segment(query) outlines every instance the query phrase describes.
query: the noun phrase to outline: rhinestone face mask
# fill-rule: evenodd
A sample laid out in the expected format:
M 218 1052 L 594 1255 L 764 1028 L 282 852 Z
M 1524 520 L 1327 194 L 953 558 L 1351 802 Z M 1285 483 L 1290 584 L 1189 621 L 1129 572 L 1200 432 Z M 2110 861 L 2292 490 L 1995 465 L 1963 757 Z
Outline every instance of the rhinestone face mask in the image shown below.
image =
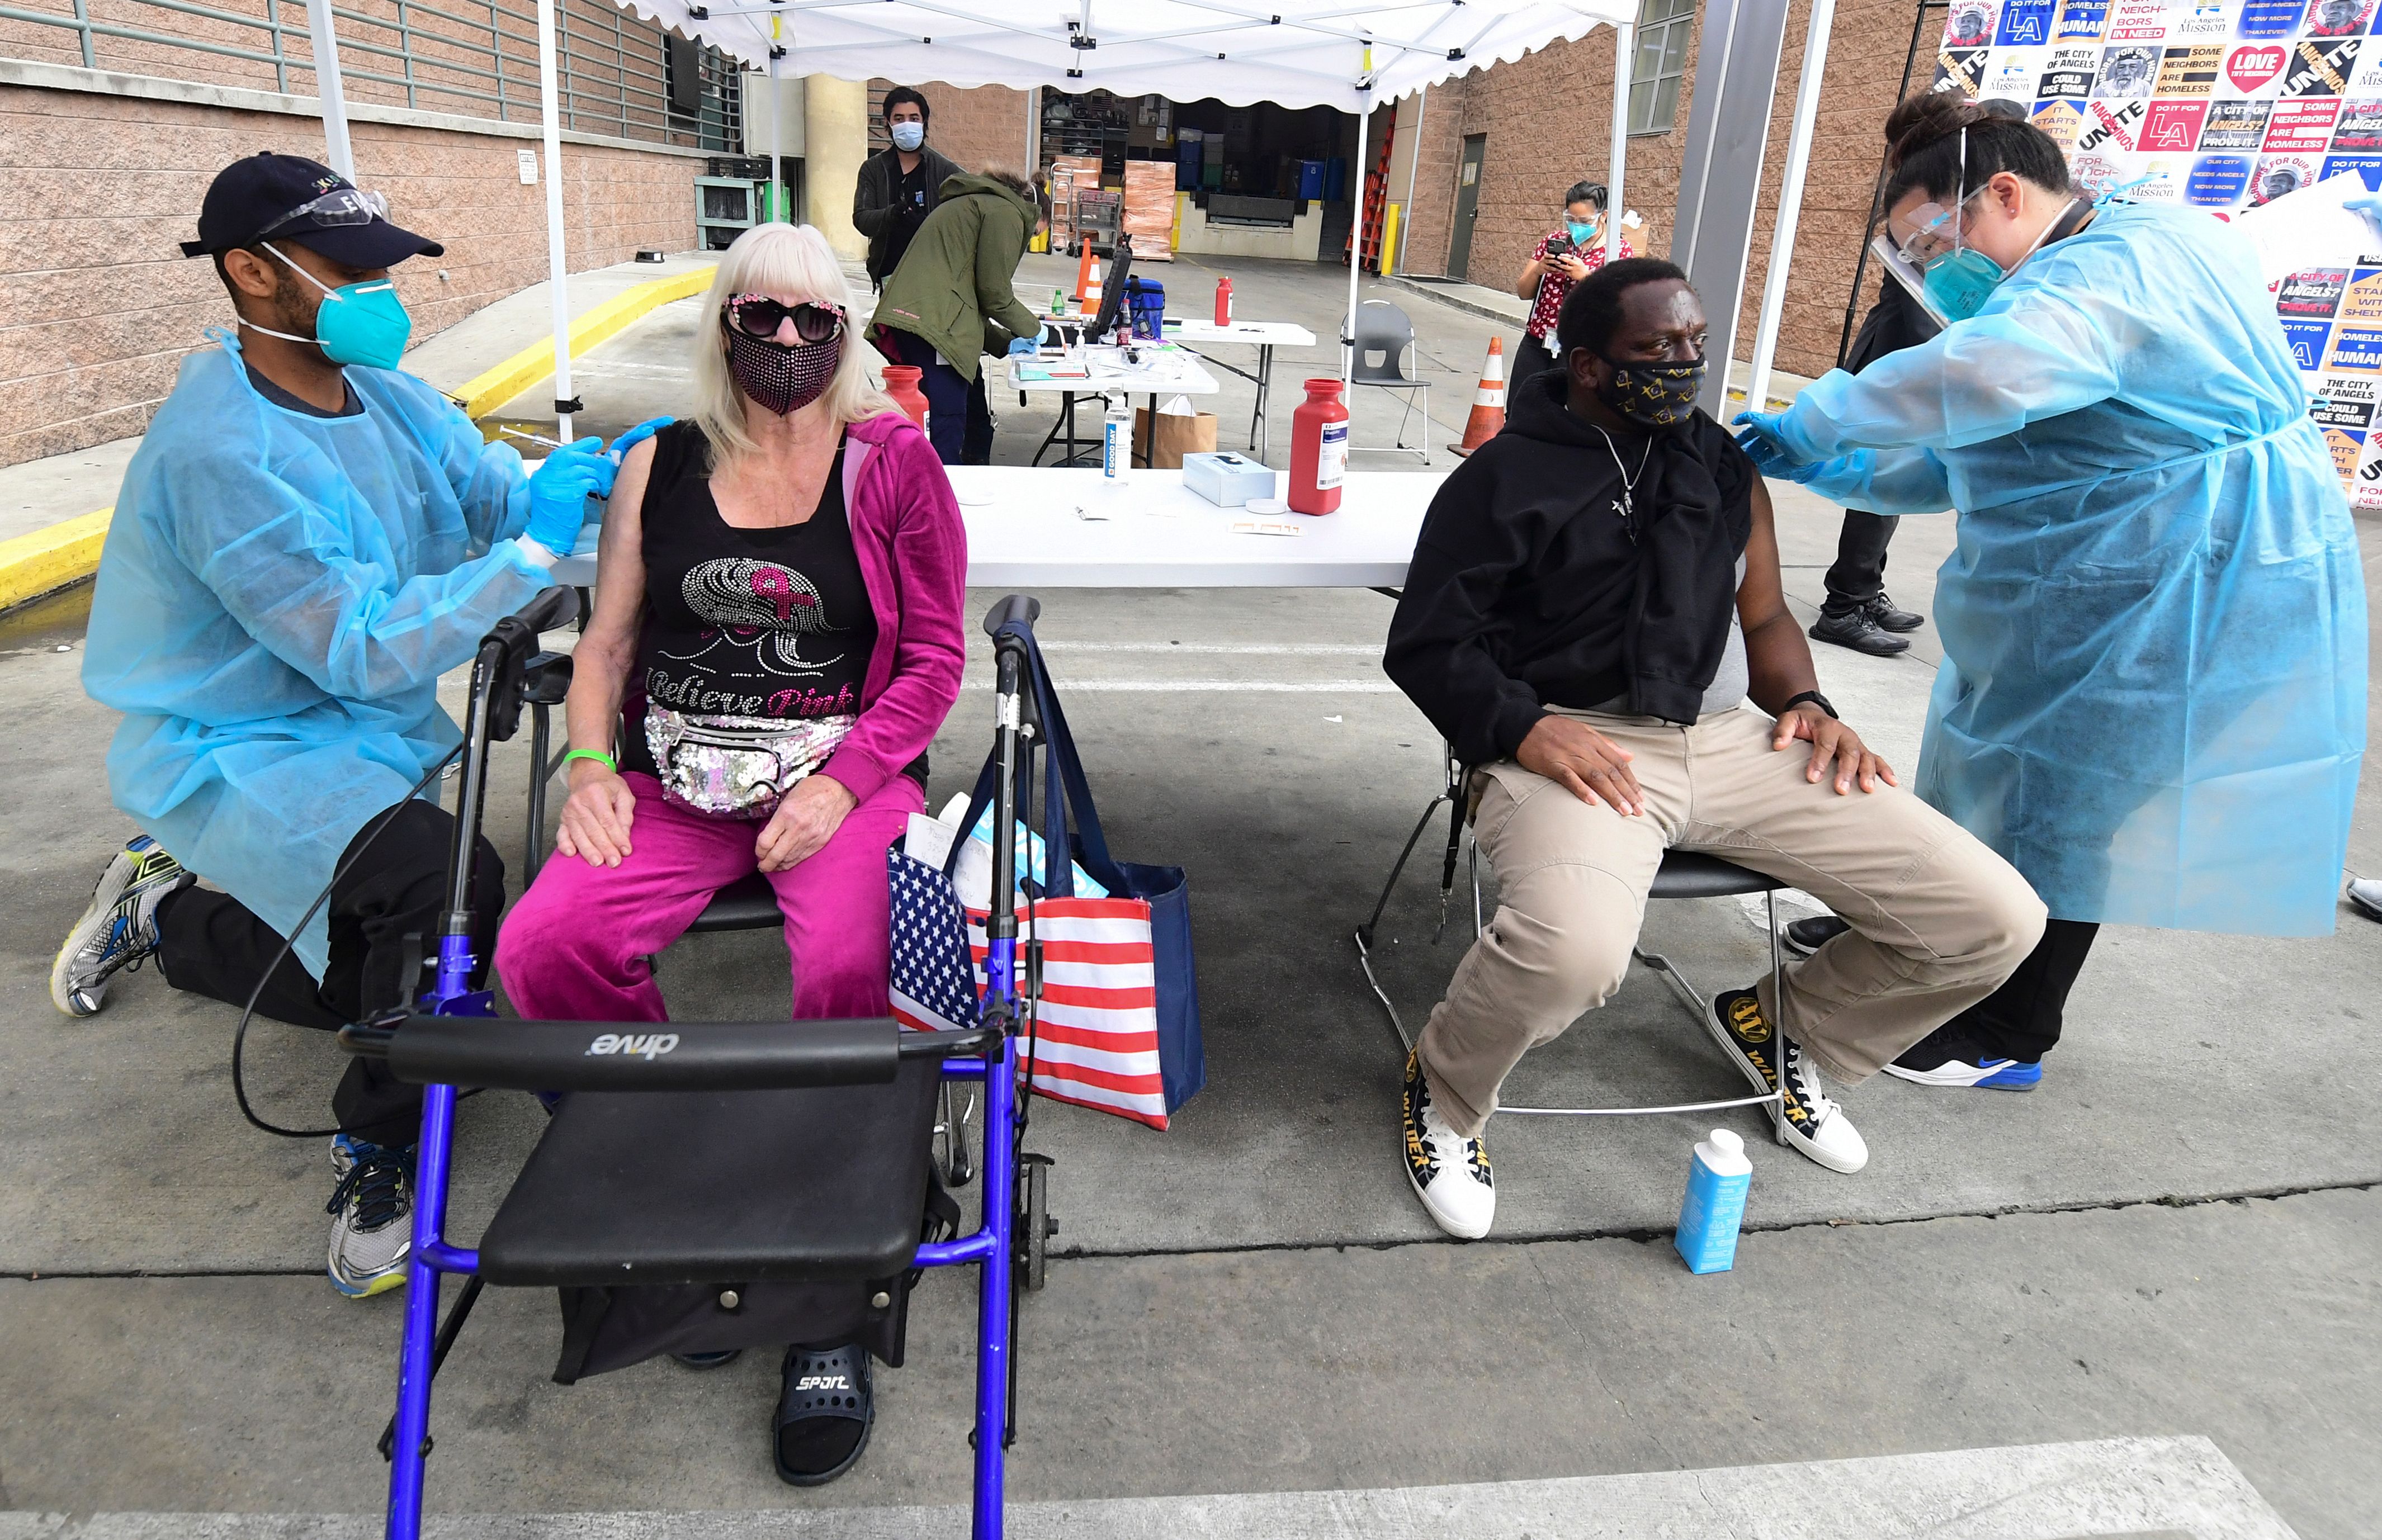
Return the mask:
M 724 313 L 719 325 L 728 341 L 728 365 L 732 380 L 751 401 L 778 415 L 786 416 L 817 400 L 829 387 L 840 364 L 842 339 L 840 336 L 822 343 L 788 346 L 747 336 L 729 324 Z

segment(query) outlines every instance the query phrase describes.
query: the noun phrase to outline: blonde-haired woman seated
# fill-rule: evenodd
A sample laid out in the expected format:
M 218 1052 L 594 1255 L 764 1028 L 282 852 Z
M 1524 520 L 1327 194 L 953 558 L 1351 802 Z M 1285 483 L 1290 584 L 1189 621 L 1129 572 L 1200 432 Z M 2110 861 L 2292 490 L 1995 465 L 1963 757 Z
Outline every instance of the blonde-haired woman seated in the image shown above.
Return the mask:
M 745 232 L 722 257 L 694 350 L 695 413 L 632 450 L 620 469 L 602 532 L 599 582 L 568 701 L 570 788 L 552 860 L 502 925 L 496 961 L 512 1005 L 530 1020 L 663 1021 L 667 1015 L 647 959 L 677 939 L 718 890 L 757 870 L 767 876 L 783 911 L 797 1020 L 883 1016 L 889 1012 L 888 849 L 924 803 L 925 752 L 958 695 L 964 662 L 964 535 L 953 493 L 927 438 L 867 378 L 846 279 L 823 237 L 811 228 L 771 224 Z M 873 1413 L 866 1351 L 856 1343 L 830 1341 L 791 1348 L 772 1446 L 779 1474 L 797 1485 L 831 1480 L 859 1457 Z M 620 760 L 611 752 L 625 703 Z

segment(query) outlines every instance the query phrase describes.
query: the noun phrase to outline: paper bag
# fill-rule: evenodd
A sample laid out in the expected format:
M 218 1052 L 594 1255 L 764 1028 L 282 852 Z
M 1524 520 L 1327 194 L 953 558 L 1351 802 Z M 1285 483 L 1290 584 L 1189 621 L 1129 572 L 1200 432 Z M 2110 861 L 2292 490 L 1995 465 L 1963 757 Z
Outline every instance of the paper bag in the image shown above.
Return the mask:
M 1154 469 L 1181 469 L 1185 454 L 1213 452 L 1217 446 L 1217 417 L 1210 412 L 1184 415 L 1162 410 L 1153 418 L 1148 408 L 1136 408 L 1136 451 L 1148 454 L 1148 465 Z

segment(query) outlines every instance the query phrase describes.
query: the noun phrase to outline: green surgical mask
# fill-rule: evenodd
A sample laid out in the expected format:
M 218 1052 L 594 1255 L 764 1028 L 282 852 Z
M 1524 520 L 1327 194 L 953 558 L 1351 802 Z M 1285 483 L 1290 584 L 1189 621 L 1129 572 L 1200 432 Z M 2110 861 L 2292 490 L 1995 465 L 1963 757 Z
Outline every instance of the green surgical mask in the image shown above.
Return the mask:
M 399 364 L 411 332 L 411 319 L 396 295 L 393 280 L 383 278 L 330 288 L 268 242 L 264 248 L 325 294 L 315 318 L 315 337 L 306 338 L 275 331 L 242 319 L 239 324 L 265 335 L 297 342 L 314 341 L 335 363 L 394 370 Z

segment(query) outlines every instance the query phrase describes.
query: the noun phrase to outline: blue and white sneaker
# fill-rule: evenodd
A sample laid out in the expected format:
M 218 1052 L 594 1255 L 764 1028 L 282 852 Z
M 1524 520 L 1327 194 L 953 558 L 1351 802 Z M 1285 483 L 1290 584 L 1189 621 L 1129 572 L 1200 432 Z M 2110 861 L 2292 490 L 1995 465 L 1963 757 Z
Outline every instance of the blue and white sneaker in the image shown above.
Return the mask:
M 96 884 L 91 903 L 72 928 L 55 958 L 49 985 L 54 1005 L 64 1014 L 80 1019 L 95 1015 L 104 1006 L 110 981 L 119 972 L 136 969 L 158 949 L 155 908 L 167 896 L 193 885 L 197 879 L 150 836 L 138 835 L 110 860 Z
M 2041 1060 L 2023 1060 L 1997 1054 L 1980 1044 L 1967 1028 L 1947 1022 L 1885 1067 L 1887 1073 L 1912 1082 L 1932 1087 L 1993 1089 L 2022 1092 L 2033 1090 L 2044 1078 Z
M 339 1181 L 325 1211 L 334 1216 L 329 1241 L 327 1274 L 336 1289 L 351 1298 L 366 1298 L 404 1285 L 410 1255 L 413 1151 L 382 1146 L 342 1133 L 332 1140 L 331 1163 Z

